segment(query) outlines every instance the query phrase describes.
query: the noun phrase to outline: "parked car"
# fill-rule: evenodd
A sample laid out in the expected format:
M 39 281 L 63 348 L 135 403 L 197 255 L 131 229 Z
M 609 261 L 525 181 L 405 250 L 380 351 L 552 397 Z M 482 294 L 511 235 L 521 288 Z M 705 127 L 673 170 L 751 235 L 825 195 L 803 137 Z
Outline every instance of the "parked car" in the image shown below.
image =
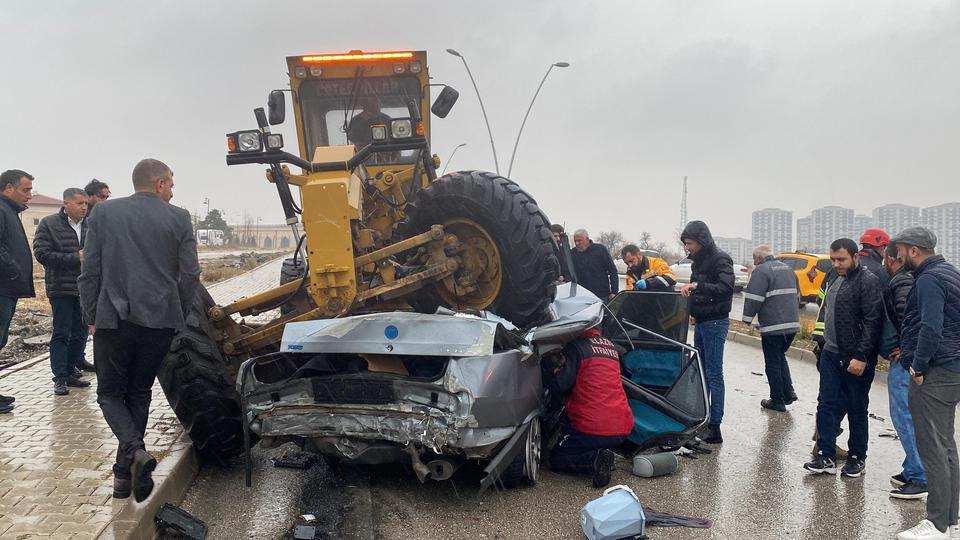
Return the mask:
M 746 266 L 738 264 L 733 264 L 734 278 L 734 292 L 740 292 L 746 288 L 750 275 L 750 271 Z
M 390 312 L 290 323 L 285 326 L 280 351 L 251 359 L 242 364 L 237 383 L 249 427 L 245 437 L 259 436 L 261 446 L 270 447 L 292 442 L 332 459 L 359 464 L 407 463 L 421 481 L 449 479 L 464 463 L 476 463 L 484 468 L 481 491 L 498 482 L 506 487 L 538 481 L 541 452 L 549 452 L 548 442 L 562 412 L 542 385 L 541 359 L 558 354 L 564 345 L 603 320 L 603 333 L 630 352 L 624 354 L 624 388 L 635 417 L 635 430 L 620 451 L 627 455 L 660 444 L 680 445 L 690 440 L 706 425 L 708 404 L 701 362 L 696 351 L 685 344 L 688 329 L 687 300 L 676 293 L 621 292 L 610 302 L 605 320 L 603 304 L 588 290 L 568 283 L 558 287 L 552 322 L 524 331 L 488 312 L 455 312 L 441 308 L 436 314 Z
M 777 259 L 785 263 L 794 270 L 798 278 L 799 290 L 798 296 L 801 307 L 809 302 L 816 302 L 823 279 L 833 266 L 828 255 L 818 254 L 811 254 L 803 252 L 789 252 L 776 255 Z
M 690 283 L 692 260 L 688 258 L 685 258 L 670 266 L 675 276 L 678 283 Z

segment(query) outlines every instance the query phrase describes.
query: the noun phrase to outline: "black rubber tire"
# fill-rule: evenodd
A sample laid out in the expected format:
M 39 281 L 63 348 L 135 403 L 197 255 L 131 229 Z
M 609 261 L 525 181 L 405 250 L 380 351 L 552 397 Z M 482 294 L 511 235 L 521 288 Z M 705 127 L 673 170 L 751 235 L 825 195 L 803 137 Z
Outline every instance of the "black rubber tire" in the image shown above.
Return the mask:
M 500 482 L 505 489 L 510 489 L 525 485 L 535 486 L 539 479 L 539 470 L 541 463 L 542 445 L 539 418 L 534 418 L 531 422 L 530 430 L 527 434 L 523 449 L 514 458 L 510 465 L 500 474 Z M 534 456 L 533 445 L 537 448 Z M 527 470 L 532 468 L 532 472 Z
M 295 259 L 291 257 L 284 260 L 282 265 L 280 277 L 280 285 L 293 281 L 302 279 L 304 274 L 305 268 L 303 260 L 299 257 Z M 290 302 L 283 304 L 280 308 L 281 314 L 284 315 L 295 310 L 295 304 Z
M 407 217 L 401 228 L 401 233 L 407 237 L 424 232 L 432 225 L 458 218 L 466 218 L 479 224 L 495 242 L 499 251 L 503 277 L 499 293 L 487 309 L 523 328 L 533 326 L 548 320 L 549 308 L 555 297 L 559 266 L 549 220 L 532 197 L 522 190 L 517 183 L 493 173 L 477 171 L 461 171 L 445 175 L 418 192 L 406 206 Z M 435 311 L 442 301 L 434 289 L 435 285 L 428 285 L 411 296 L 411 305 L 419 311 L 430 313 Z M 447 306 L 455 309 L 461 306 Z
M 235 368 L 231 369 L 212 336 L 206 313 L 215 303 L 205 288 L 201 287 L 185 322 L 185 327 L 174 336 L 170 349 L 159 370 L 158 378 L 169 403 L 192 440 L 195 448 L 203 458 L 223 462 L 244 452 L 240 400 L 235 385 Z

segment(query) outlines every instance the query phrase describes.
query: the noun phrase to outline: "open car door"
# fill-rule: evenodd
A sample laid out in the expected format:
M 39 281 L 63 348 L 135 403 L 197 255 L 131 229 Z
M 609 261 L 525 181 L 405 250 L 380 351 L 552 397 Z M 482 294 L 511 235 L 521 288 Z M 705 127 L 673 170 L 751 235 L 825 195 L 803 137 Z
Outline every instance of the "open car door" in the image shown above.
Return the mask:
M 628 351 L 622 355 L 622 378 L 628 401 L 634 416 L 634 428 L 622 450 L 628 455 L 655 446 L 678 446 L 690 441 L 707 424 L 709 405 L 702 364 L 697 350 L 686 344 L 689 327 L 688 300 L 675 292 L 622 291 L 607 306 L 612 316 L 604 319 L 603 335 Z

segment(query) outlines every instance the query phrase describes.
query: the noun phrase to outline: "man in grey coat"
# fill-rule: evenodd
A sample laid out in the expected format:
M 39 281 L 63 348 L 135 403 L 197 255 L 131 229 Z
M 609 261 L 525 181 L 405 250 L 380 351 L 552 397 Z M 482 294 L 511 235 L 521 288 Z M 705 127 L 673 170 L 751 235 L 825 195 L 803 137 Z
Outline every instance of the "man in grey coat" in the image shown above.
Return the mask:
M 200 270 L 189 212 L 168 203 L 173 195 L 173 172 L 163 163 L 154 159 L 143 159 L 133 170 L 134 195 L 98 203 L 89 218 L 79 285 L 83 316 L 93 334 L 98 400 L 106 420 L 119 442 L 114 472 L 114 498 L 127 498 L 132 491 L 137 502 L 147 499 L 153 488 L 152 472 L 157 462 L 145 449 L 143 438 L 146 429 L 152 389 L 160 364 L 168 350 L 175 331 L 183 327 L 185 316 L 197 292 Z
M 798 285 L 796 274 L 789 266 L 773 257 L 771 247 L 762 244 L 753 251 L 754 269 L 744 294 L 743 322 L 751 323 L 758 316 L 767 379 L 770 389 L 770 398 L 761 401 L 761 407 L 785 413 L 786 406 L 797 400 L 786 358 L 786 353 L 800 328 L 799 316 Z

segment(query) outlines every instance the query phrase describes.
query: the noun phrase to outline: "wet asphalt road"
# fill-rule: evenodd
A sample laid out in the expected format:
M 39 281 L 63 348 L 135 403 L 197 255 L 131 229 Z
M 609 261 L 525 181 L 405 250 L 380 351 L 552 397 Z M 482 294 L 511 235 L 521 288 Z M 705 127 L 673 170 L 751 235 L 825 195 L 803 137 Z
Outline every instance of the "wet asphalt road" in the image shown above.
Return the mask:
M 813 364 L 792 361 L 793 376 L 800 399 L 786 414 L 763 411 L 758 404 L 767 392 L 759 349 L 727 342 L 726 367 L 727 391 L 724 442 L 713 454 L 681 460 L 681 469 L 673 476 L 647 480 L 630 475 L 627 461 L 620 461 L 612 483 L 630 484 L 645 505 L 661 511 L 713 519 L 716 525 L 710 530 L 652 528 L 647 531 L 651 539 L 723 538 L 858 539 L 889 538 L 923 518 L 925 505 L 918 501 L 898 501 L 888 497 L 890 476 L 899 472 L 902 455 L 898 441 L 878 435 L 892 428 L 887 410 L 886 387 L 880 374 L 871 394 L 870 448 L 865 476 L 858 479 L 809 475 L 801 466 L 810 456 L 818 378 Z M 399 465 L 329 471 L 322 463 L 307 473 L 275 468 L 260 455 L 255 472 L 255 489 L 244 489 L 240 465 L 228 470 L 204 469 L 183 505 L 211 526 L 210 538 L 289 538 L 295 516 L 308 511 L 318 515 L 329 538 L 356 537 L 373 536 L 386 539 L 435 538 L 582 539 L 578 521 L 579 509 L 601 493 L 586 478 L 560 475 L 544 470 L 538 486 L 508 491 L 491 491 L 476 497 L 477 472 L 462 468 L 451 482 L 420 484 L 412 472 Z M 361 517 L 370 515 L 369 523 L 342 522 L 352 508 Z

